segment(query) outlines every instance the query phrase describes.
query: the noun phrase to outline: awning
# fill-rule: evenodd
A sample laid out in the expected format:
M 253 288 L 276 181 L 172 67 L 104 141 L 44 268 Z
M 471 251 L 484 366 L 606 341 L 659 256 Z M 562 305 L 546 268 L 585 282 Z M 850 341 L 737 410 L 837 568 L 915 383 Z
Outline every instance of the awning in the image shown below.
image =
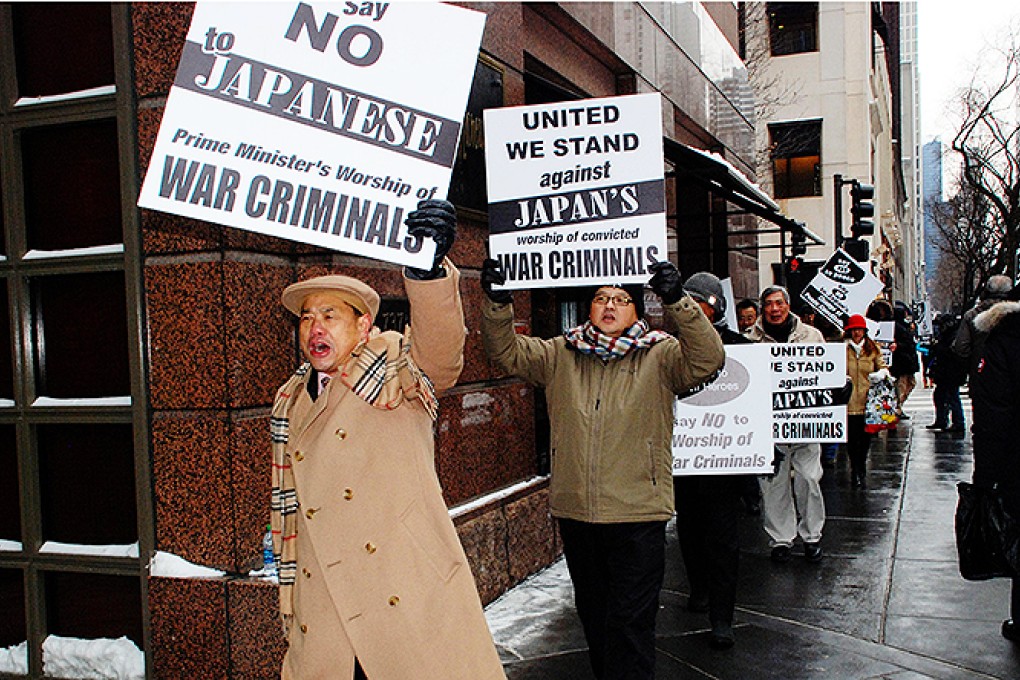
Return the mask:
M 674 164 L 677 177 L 704 185 L 713 193 L 751 213 L 778 226 L 780 230 L 788 232 L 792 235 L 803 235 L 806 241 L 816 245 L 824 245 L 824 240 L 809 230 L 804 224 L 782 214 L 778 205 L 760 187 L 749 180 L 738 170 L 722 158 L 714 154 L 696 149 L 664 137 L 664 153 L 666 158 Z

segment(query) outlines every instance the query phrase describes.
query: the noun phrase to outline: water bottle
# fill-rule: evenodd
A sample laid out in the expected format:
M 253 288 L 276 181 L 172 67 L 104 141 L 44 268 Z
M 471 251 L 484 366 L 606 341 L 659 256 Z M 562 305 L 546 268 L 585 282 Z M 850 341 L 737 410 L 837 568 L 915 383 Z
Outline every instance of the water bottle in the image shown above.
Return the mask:
M 265 575 L 276 575 L 277 569 L 273 547 L 273 542 L 272 538 L 271 525 L 267 524 L 265 533 L 262 541 L 263 565 L 263 571 Z

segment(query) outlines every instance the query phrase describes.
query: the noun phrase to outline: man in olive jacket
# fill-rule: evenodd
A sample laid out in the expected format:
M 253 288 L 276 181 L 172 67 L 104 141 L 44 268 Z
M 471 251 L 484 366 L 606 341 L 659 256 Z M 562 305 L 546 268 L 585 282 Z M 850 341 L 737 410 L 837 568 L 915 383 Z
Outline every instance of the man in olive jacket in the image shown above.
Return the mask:
M 648 328 L 639 311 L 641 287 L 605 285 L 594 291 L 588 322 L 548 341 L 514 333 L 510 293 L 491 287 L 506 280 L 496 260 L 486 260 L 480 277 L 490 303 L 483 306 L 482 335 L 486 353 L 499 370 L 545 387 L 551 431 L 550 513 L 558 519 L 568 566 L 595 676 L 607 680 L 654 678 L 655 647 L 654 626 L 664 569 L 665 525 L 674 513 L 671 440 L 675 397 L 714 377 L 725 361 L 721 339 L 696 303 L 684 293 L 678 270 L 669 262 L 654 263 L 650 286 L 662 297 L 665 311 L 679 330 L 678 338 Z
M 434 465 L 434 424 L 437 392 L 453 387 L 462 369 L 465 328 L 456 267 L 443 257 L 452 244 L 456 225 L 452 204 L 430 200 L 411 213 L 407 221 L 411 235 L 433 237 L 438 243 L 433 270 L 406 269 L 404 283 L 410 305 L 411 329 L 403 334 L 372 327 L 381 303 L 378 294 L 364 282 L 343 275 L 321 276 L 291 285 L 283 293 L 283 305 L 299 317 L 300 348 L 307 361 L 278 392 L 272 413 L 273 473 L 272 517 L 274 548 L 279 560 L 280 608 L 289 645 L 281 671 L 283 679 L 376 680 L 506 680 L 487 626 L 471 571 L 442 497 Z

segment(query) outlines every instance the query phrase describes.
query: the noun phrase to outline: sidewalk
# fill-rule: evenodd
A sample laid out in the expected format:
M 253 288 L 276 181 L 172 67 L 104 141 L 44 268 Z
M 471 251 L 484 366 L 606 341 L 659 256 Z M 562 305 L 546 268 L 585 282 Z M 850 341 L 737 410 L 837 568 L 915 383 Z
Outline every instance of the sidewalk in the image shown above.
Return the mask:
M 1009 581 L 1002 579 L 977 583 L 963 581 L 957 570 L 953 524 L 957 481 L 969 480 L 972 460 L 970 436 L 927 431 L 924 426 L 932 422 L 931 390 L 917 389 L 906 406 L 913 419 L 874 441 L 871 451 L 869 485 L 866 490 L 850 489 L 844 454 L 822 479 L 828 517 L 823 542 L 825 556 L 819 565 L 805 562 L 796 547 L 794 559 L 784 565 L 770 562 L 767 541 L 758 517 L 741 518 L 742 547 L 735 627 L 737 643 L 731 650 L 719 651 L 709 648 L 707 615 L 686 612 L 687 585 L 672 523 L 668 529 L 667 569 L 657 626 L 658 642 L 657 676 L 660 680 L 689 679 L 745 680 L 762 678 L 917 679 L 1020 678 L 1020 647 L 1000 637 L 999 626 L 1008 613 Z M 488 607 L 486 613 L 510 680 L 592 680 L 583 636 L 572 605 L 572 590 L 562 560 L 518 586 Z M 964 398 L 965 413 L 970 416 L 969 402 Z

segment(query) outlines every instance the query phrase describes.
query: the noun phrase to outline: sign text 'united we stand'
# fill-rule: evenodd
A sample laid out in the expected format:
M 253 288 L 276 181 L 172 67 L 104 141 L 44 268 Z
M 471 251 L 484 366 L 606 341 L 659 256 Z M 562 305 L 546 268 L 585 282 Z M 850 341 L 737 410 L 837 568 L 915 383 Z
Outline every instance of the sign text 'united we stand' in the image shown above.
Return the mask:
M 644 283 L 649 279 L 648 264 L 667 258 L 661 115 L 661 96 L 657 93 L 488 110 L 484 114 L 487 184 L 489 200 L 490 255 L 500 261 L 507 278 L 506 289 L 576 286 L 598 283 Z
M 482 13 L 440 3 L 383 3 L 281 2 L 247 4 L 203 2 L 197 3 L 138 203 L 142 207 L 231 226 L 273 236 L 411 266 L 431 267 L 435 243 L 408 235 L 403 220 L 421 199 L 446 197 L 485 20 Z

